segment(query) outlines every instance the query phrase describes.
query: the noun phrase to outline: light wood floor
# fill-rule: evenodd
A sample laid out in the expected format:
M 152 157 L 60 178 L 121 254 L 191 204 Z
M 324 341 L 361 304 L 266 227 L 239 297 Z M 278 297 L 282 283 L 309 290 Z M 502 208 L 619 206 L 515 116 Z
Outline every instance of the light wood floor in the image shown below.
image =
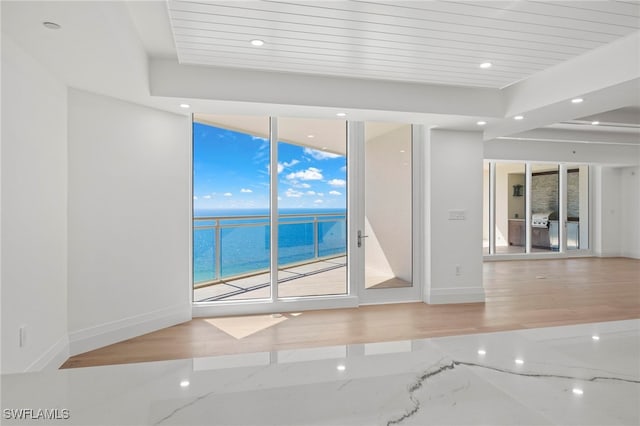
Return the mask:
M 421 303 L 378 305 L 347 309 L 309 311 L 296 315 L 286 314 L 278 319 L 270 316 L 242 318 L 239 333 L 222 331 L 227 325 L 234 326 L 234 322 L 198 318 L 191 321 L 70 358 L 61 368 L 66 368 L 210 356 L 215 355 L 409 339 L 618 320 L 640 318 L 640 260 L 620 258 L 576 258 L 578 259 L 486 262 L 484 268 L 485 303 L 449 305 L 428 305 Z

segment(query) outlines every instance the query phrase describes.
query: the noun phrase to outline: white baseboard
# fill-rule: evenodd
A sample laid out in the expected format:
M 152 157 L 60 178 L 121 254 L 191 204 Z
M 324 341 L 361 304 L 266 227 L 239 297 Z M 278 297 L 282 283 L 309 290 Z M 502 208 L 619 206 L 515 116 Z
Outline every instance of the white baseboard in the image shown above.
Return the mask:
M 632 251 L 626 252 L 626 251 L 622 253 L 622 257 L 626 257 L 636 259 L 640 259 L 640 251 Z
M 620 251 L 618 250 L 604 250 L 596 252 L 596 256 L 601 257 L 619 257 L 622 255 Z
M 37 359 L 25 369 L 25 372 L 33 372 L 47 370 L 57 370 L 69 357 L 69 340 L 67 335 L 66 334 L 47 350 Z
M 429 304 L 445 304 L 468 303 L 481 303 L 485 301 L 485 293 L 483 287 L 458 287 L 456 288 L 430 289 L 429 293 L 425 302 Z
M 88 328 L 69 333 L 69 356 L 72 356 L 135 337 L 177 324 L 188 321 L 192 319 L 191 310 L 191 305 L 185 304 L 161 309 Z

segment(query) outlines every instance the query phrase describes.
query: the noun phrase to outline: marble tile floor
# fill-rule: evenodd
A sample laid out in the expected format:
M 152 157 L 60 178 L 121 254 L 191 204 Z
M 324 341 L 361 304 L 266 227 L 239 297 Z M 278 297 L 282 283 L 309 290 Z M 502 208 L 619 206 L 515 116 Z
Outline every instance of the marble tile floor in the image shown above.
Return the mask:
M 362 344 L 179 360 L 82 368 L 2 376 L 2 424 L 129 425 L 524 425 L 640 425 L 640 320 L 620 321 L 395 342 Z M 56 416 L 60 419 L 44 420 L 41 416 Z

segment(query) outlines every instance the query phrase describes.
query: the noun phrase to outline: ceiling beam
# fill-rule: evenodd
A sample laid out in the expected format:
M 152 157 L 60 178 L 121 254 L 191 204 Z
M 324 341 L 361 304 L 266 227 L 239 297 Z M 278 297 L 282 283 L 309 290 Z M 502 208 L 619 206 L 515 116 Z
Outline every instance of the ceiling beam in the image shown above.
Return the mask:
M 542 71 L 520 82 L 503 89 L 505 112 L 504 118 L 511 118 L 517 115 L 522 115 L 526 118 L 520 121 L 506 120 L 485 130 L 485 140 L 521 132 L 554 123 L 573 119 L 632 105 L 640 105 L 640 30 L 631 35 Z M 585 102 L 575 105 L 571 104 L 571 99 L 582 97 Z
M 640 146 L 640 136 L 637 132 L 633 133 L 608 132 L 604 131 L 586 131 L 563 129 L 541 128 L 502 137 L 499 139 L 521 140 L 563 142 L 596 143 L 615 145 L 635 145 Z
M 503 113 L 502 97 L 498 89 L 463 87 L 325 76 L 215 67 L 208 67 L 180 64 L 175 60 L 155 59 L 150 61 L 150 91 L 153 96 L 182 97 L 202 99 L 296 105 L 309 105 L 336 108 L 377 110 L 412 113 L 441 114 L 451 114 L 469 116 L 502 117 Z

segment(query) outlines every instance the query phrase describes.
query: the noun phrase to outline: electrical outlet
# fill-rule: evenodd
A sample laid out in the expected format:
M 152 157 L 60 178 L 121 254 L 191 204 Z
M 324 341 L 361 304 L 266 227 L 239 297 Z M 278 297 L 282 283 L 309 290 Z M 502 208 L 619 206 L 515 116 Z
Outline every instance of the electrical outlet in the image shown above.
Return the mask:
M 23 347 L 26 345 L 27 341 L 27 336 L 26 329 L 27 329 L 26 325 L 22 325 L 19 329 L 19 347 Z

